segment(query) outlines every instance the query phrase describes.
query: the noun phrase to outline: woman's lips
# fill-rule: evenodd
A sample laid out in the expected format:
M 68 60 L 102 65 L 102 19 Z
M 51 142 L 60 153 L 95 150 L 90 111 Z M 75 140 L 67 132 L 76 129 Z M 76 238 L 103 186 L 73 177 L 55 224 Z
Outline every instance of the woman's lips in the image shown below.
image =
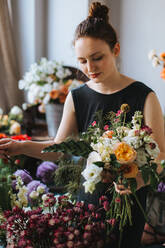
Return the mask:
M 99 76 L 101 73 L 92 73 L 94 74 L 90 74 L 91 79 L 92 78 L 95 78 Z

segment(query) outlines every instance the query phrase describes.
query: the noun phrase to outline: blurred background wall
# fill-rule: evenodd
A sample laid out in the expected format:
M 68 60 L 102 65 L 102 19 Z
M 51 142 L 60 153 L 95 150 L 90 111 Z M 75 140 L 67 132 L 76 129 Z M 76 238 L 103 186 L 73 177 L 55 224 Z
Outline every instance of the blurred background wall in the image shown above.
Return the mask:
M 21 76 L 27 71 L 31 63 L 38 61 L 41 57 L 45 56 L 49 59 L 54 59 L 58 61 L 62 61 L 67 65 L 78 67 L 73 48 L 72 42 L 74 31 L 78 23 L 87 17 L 88 7 L 92 1 L 88 0 L 23 0 L 12 0 L 14 36 L 19 63 L 19 68 Z M 153 68 L 148 58 L 148 53 L 151 49 L 155 49 L 159 53 L 165 51 L 165 34 L 164 29 L 165 17 L 164 13 L 165 5 L 165 0 L 110 0 L 101 0 L 111 8 L 110 15 L 110 19 L 114 27 L 116 28 L 121 46 L 121 51 L 118 63 L 121 72 L 127 75 L 143 82 L 154 89 L 160 101 L 163 112 L 165 113 L 165 82 L 160 76 L 161 67 Z

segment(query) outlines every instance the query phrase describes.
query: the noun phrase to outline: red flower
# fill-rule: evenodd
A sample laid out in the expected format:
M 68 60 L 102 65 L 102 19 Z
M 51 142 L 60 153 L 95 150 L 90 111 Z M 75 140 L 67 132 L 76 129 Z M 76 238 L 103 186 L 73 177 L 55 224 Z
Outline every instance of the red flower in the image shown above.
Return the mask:
M 26 134 L 23 134 L 19 135 L 11 136 L 11 139 L 17 140 L 21 140 L 19 141 L 24 140 L 31 140 L 31 137 Z

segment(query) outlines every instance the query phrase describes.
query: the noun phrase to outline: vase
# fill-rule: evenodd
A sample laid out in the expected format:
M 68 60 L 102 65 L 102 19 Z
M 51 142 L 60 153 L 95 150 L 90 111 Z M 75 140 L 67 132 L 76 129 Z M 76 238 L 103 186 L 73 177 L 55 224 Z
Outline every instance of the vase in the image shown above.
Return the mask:
M 46 112 L 46 119 L 48 131 L 48 135 L 51 137 L 55 137 L 57 133 L 58 128 L 60 124 L 62 118 L 63 108 L 64 105 L 63 104 L 59 104 L 49 103 L 51 104 L 46 104 L 45 108 Z

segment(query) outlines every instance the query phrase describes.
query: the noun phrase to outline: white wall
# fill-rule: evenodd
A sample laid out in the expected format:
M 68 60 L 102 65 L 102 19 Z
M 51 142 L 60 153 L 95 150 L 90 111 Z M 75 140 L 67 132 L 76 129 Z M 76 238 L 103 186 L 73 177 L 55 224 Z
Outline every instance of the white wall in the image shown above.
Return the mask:
M 150 87 L 156 92 L 161 104 L 163 112 L 165 113 L 165 99 L 164 95 L 165 91 L 165 80 L 160 78 L 160 72 L 162 67 L 157 68 L 153 68 L 150 61 L 148 59 L 148 52 L 152 49 L 156 49 L 158 53 L 165 51 L 165 34 L 164 30 L 165 16 L 164 12 L 165 10 L 165 0 L 124 0 L 120 0 L 120 39 L 121 47 L 120 64 L 120 68 L 121 72 L 137 80 L 141 80 Z
M 52 0 L 48 0 L 49 5 L 48 6 L 48 41 L 47 45 L 48 51 L 48 58 L 50 59 L 54 59 L 58 61 L 63 61 L 66 65 L 70 65 L 77 66 L 76 58 L 75 57 L 74 50 L 72 46 L 72 41 L 74 36 L 74 32 L 78 24 L 87 17 L 88 9 L 88 0 Z

